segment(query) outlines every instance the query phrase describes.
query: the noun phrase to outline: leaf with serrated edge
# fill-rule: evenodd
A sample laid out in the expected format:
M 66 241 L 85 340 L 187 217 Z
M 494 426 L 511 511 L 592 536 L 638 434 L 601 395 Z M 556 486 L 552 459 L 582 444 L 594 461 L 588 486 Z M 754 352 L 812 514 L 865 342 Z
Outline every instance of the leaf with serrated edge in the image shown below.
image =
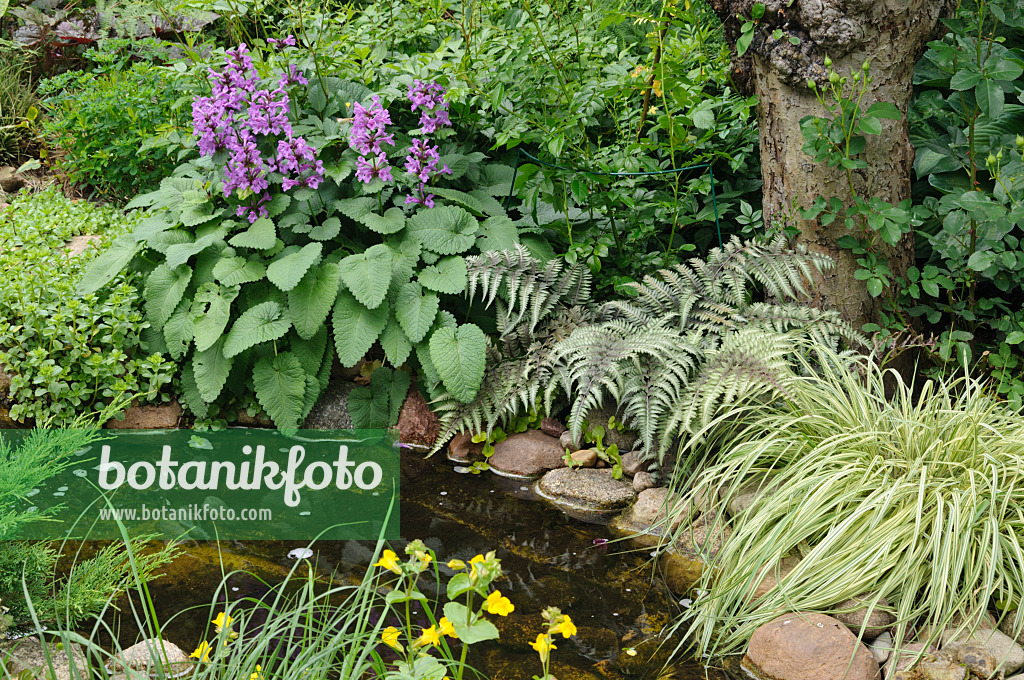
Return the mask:
M 441 255 L 455 255 L 469 250 L 474 244 L 474 235 L 479 227 L 477 220 L 469 213 L 463 209 L 455 206 L 441 206 L 420 211 L 406 221 L 406 225 L 409 232 L 428 250 Z
M 316 264 L 320 261 L 323 245 L 319 243 L 310 243 L 296 251 L 284 256 L 280 256 L 267 266 L 267 278 L 282 291 L 287 292 L 293 289 L 299 282 L 311 266 Z
M 288 294 L 289 312 L 296 330 L 300 337 L 307 339 L 313 337 L 324 324 L 337 296 L 340 279 L 338 264 L 328 263 L 319 267 L 310 269 L 299 283 Z
M 402 366 L 407 360 L 412 348 L 412 345 L 396 319 L 392 316 L 380 336 L 380 343 L 385 353 L 387 360 L 396 368 Z
M 267 301 L 256 305 L 248 309 L 235 321 L 227 335 L 224 346 L 224 355 L 230 358 L 251 347 L 260 343 L 275 340 L 285 335 L 291 326 L 290 318 L 277 302 Z
M 332 314 L 336 350 L 340 362 L 347 367 L 353 366 L 365 355 L 386 325 L 389 317 L 389 309 L 385 304 L 370 310 L 360 303 L 347 290 L 340 290 Z
M 402 328 L 411 342 L 417 343 L 423 339 L 433 323 L 439 307 L 439 301 L 435 293 L 424 293 L 421 285 L 415 282 L 411 282 L 404 285 L 399 289 L 395 302 L 395 314 Z
M 192 275 L 192 269 L 184 265 L 176 269 L 172 269 L 162 264 L 156 267 L 147 278 L 145 288 L 146 311 L 154 327 L 162 328 L 176 308 L 184 294 Z
M 257 362 L 253 370 L 253 383 L 257 400 L 279 429 L 297 429 L 302 407 L 306 384 L 304 372 L 298 359 L 290 353 L 286 352 L 272 356 L 264 357 Z
M 467 282 L 467 266 L 465 260 L 458 255 L 441 259 L 437 264 L 425 268 L 418 274 L 418 280 L 424 287 L 441 293 L 456 294 L 464 292 Z
M 205 402 L 211 403 L 219 396 L 229 375 L 234 359 L 224 357 L 223 352 L 224 339 L 223 337 L 205 351 L 197 351 L 193 358 L 192 365 L 195 382 L 200 394 Z
M 232 257 L 225 257 L 218 261 L 213 270 L 213 275 L 222 285 L 231 286 L 258 281 L 265 277 L 266 271 L 265 265 L 257 260 L 236 256 Z
M 232 237 L 229 242 L 232 246 L 263 250 L 273 248 L 277 239 L 275 226 L 273 221 L 268 218 L 260 218 L 248 228 L 249 229 Z
M 355 298 L 366 307 L 372 309 L 380 305 L 387 293 L 392 274 L 393 253 L 385 244 L 378 244 L 361 253 L 350 255 L 341 261 L 340 270 L 342 279 Z
M 223 288 L 214 284 L 204 284 L 197 293 L 195 298 L 196 302 L 208 307 L 196 316 L 194 323 L 194 335 L 197 351 L 204 351 L 212 346 L 222 337 L 230 317 L 230 310 L 232 302 L 238 294 L 238 288 Z
M 486 339 L 481 329 L 473 324 L 465 324 L 455 328 L 440 328 L 434 332 L 429 341 L 431 359 L 445 387 L 455 398 L 464 403 L 469 403 L 475 398 L 484 375 L 486 360 Z

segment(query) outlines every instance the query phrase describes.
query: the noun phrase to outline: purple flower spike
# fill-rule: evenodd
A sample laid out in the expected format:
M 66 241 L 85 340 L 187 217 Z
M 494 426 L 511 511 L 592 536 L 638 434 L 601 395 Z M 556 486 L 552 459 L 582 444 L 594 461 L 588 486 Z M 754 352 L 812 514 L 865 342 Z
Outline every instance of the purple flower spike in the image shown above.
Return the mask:
M 445 91 L 444 87 L 437 83 L 426 84 L 416 79 L 408 91 L 408 98 L 411 103 L 411 110 L 421 109 L 420 125 L 423 132 L 429 134 L 434 133 L 440 126 L 450 127 L 451 123 L 448 112 L 448 104 L 443 99 Z

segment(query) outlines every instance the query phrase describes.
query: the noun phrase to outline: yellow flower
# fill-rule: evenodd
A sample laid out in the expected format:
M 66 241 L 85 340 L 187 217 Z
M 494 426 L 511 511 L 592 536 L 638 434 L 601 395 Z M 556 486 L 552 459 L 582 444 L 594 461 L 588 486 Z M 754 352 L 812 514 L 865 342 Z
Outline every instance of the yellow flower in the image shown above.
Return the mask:
M 657 97 L 661 97 L 663 95 L 662 88 L 662 84 L 661 80 L 654 80 L 652 84 L 652 89 L 654 93 Z
M 447 563 L 448 567 L 454 570 L 460 570 L 465 568 L 466 564 L 461 560 L 454 559 Z
M 562 634 L 564 638 L 569 638 L 577 633 L 577 629 L 571 620 L 570 616 L 565 615 L 560 624 L 556 627 L 554 631 Z
M 514 610 L 514 606 L 507 597 L 502 596 L 500 592 L 496 590 L 488 596 L 483 606 L 485 610 L 492 614 L 497 614 L 502 616 L 506 616 Z
M 482 554 L 478 554 L 470 560 L 470 576 L 471 580 L 475 580 L 478 576 L 479 572 L 477 565 L 481 565 L 485 563 L 485 558 Z
M 255 668 L 257 669 L 250 675 L 249 680 L 261 680 L 261 674 L 260 676 L 261 667 L 258 663 Z
M 395 626 L 389 626 L 382 631 L 382 639 L 385 644 L 399 651 L 403 651 L 403 646 L 398 641 L 400 632 Z
M 458 636 L 455 631 L 453 624 L 446 617 L 442 617 L 438 622 L 438 631 L 441 635 L 445 635 L 454 639 L 458 639 Z
M 436 646 L 440 644 L 440 637 L 434 625 L 430 627 L 422 630 L 421 635 L 414 644 L 414 646 L 419 647 L 428 645 L 432 645 Z
M 386 549 L 379 560 L 372 566 L 377 567 L 382 567 L 400 575 L 402 573 L 398 562 L 396 553 Z
M 232 617 L 221 611 L 211 622 L 215 625 L 217 633 L 221 633 L 223 629 L 230 627 L 233 621 Z
M 657 108 L 653 106 L 651 106 L 648 111 L 648 115 L 656 115 L 658 112 Z
M 536 641 L 530 644 L 531 647 L 537 651 L 540 656 L 542 662 L 546 662 L 551 650 L 556 649 L 557 648 L 550 637 L 546 634 L 541 633 L 537 635 Z
M 629 656 L 632 657 L 637 655 L 637 650 L 636 652 L 635 648 L 630 647 L 630 648 L 625 649 L 625 653 Z
M 210 662 L 210 655 L 211 647 L 208 642 L 204 641 L 199 644 L 199 645 L 195 651 L 190 656 L 190 658 L 195 658 L 202 662 Z
M 429 553 L 422 551 L 415 551 L 414 556 L 419 560 L 423 562 L 426 566 L 432 561 L 432 557 Z

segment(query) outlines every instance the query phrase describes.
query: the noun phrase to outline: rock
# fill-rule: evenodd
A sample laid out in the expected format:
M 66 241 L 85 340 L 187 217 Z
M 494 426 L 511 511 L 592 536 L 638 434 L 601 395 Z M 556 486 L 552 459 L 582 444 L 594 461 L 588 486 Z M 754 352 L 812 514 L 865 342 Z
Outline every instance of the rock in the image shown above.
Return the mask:
M 983 629 L 1000 629 L 1000 625 L 992 614 L 987 611 L 981 611 L 970 617 L 958 612 L 954 614 L 946 625 L 940 627 L 927 625 L 920 627 L 917 632 L 918 639 L 931 639 L 940 640 L 943 632 L 952 631 L 963 628 L 968 631 Z M 1003 630 L 1005 634 L 1010 635 L 1011 631 Z
M 891 633 L 887 631 L 876 638 L 868 644 L 868 648 L 879 664 L 884 664 L 888 659 L 892 651 L 893 641 Z
M 44 651 L 43 645 L 37 637 L 25 637 L 11 641 L 0 639 L 0 654 L 7 672 L 3 677 L 18 678 L 25 672 L 29 678 L 47 678 L 51 680 L 70 680 L 72 676 L 71 663 L 75 666 L 74 677 L 79 678 L 87 677 L 87 661 L 79 644 L 72 644 L 70 659 L 64 645 L 58 641 L 49 641 L 49 649 Z M 47 650 L 51 661 L 47 661 Z M 51 673 L 50 662 L 54 665 Z
M 577 449 L 572 439 L 571 434 L 569 430 L 564 430 L 559 436 L 559 444 L 563 451 L 567 449 L 571 451 Z
M 794 556 L 783 557 L 777 565 L 767 565 L 760 570 L 759 575 L 761 579 L 750 595 L 750 601 L 756 601 L 777 587 L 780 579 L 784 579 L 799 563 L 799 558 Z
M 651 474 L 647 472 L 639 472 L 634 475 L 632 485 L 634 490 L 638 493 L 650 489 L 655 488 L 655 483 Z
M 563 432 L 567 431 L 566 427 L 556 419 L 550 417 L 546 417 L 542 419 L 539 429 L 546 434 L 553 437 L 560 437 Z
M 769 474 L 765 473 L 756 476 L 744 483 L 730 501 L 727 508 L 728 515 L 734 517 L 745 510 L 763 493 L 769 493 L 773 491 Z M 724 501 L 727 487 L 723 487 L 720 492 L 720 496 Z
M 945 630 L 941 636 L 942 648 L 944 652 L 956 643 L 972 643 L 982 646 L 991 653 L 998 663 L 998 670 L 1008 675 L 1024 666 L 1024 649 L 1011 638 L 998 630 L 986 629 L 978 629 L 972 633 L 968 632 L 963 632 L 957 635 L 955 630 Z
M 178 427 L 178 423 L 183 410 L 176 400 L 162 405 L 132 406 L 127 409 L 124 414 L 124 420 L 120 421 L 113 419 L 107 422 L 104 427 L 110 429 L 132 429 L 136 430 L 153 429 L 174 429 Z
M 69 257 L 80 255 L 91 245 L 95 243 L 98 244 L 103 238 L 99 235 L 81 235 L 73 237 L 64 245 Z
M 256 415 L 251 415 L 244 409 L 237 411 L 236 420 L 237 424 L 249 427 L 257 427 L 272 428 L 274 425 L 272 420 L 264 414 Z
M 867 612 L 875 598 L 873 594 L 863 594 L 857 597 L 849 599 L 833 607 L 836 612 L 833 616 L 845 624 L 855 635 L 859 635 L 862 627 L 864 627 L 863 639 L 872 639 L 889 630 L 895 622 L 895 617 L 891 614 L 889 602 L 884 598 L 879 599 L 872 609 L 871 615 L 867 617 Z M 845 612 L 840 610 L 850 610 Z
M 5 373 L 2 367 L 0 367 L 0 398 L 8 396 L 8 392 L 11 384 L 11 380 L 9 376 Z
M 628 475 L 633 476 L 642 471 L 645 471 L 647 467 L 647 462 L 641 463 L 639 459 L 639 452 L 635 451 L 629 451 L 621 455 L 621 462 L 624 473 Z
M 676 543 L 658 556 L 658 567 L 668 587 L 676 594 L 685 595 L 699 579 L 707 561 L 715 557 L 732 532 L 730 528 L 722 525 L 717 516 L 707 512 L 688 528 L 682 529 Z
M 1014 633 L 1013 629 L 1015 621 L 1015 616 L 1008 613 L 998 625 L 999 630 L 1012 638 L 1014 637 Z M 1020 634 L 1016 636 L 1015 641 L 1019 644 L 1024 645 L 1024 630 L 1022 630 Z M 1021 610 L 1018 610 L 1018 615 L 1022 614 Z
M 19 191 L 25 184 L 25 180 L 22 176 L 15 174 L 15 168 L 11 166 L 0 167 L 0 188 L 4 193 L 13 194 Z
M 182 650 L 172 643 L 150 638 L 134 645 L 114 656 L 109 663 L 114 671 L 134 670 L 139 671 L 146 671 L 150 676 L 163 675 L 173 675 L 189 669 L 193 664 L 189 656 Z M 162 674 L 159 669 L 164 669 Z
M 959 664 L 977 678 L 986 680 L 996 674 L 998 661 L 992 653 L 985 647 L 972 642 L 964 642 L 956 641 L 947 645 L 935 656 L 939 659 L 946 659 L 950 663 Z
M 879 666 L 874 657 L 840 621 L 822 614 L 785 614 L 756 629 L 751 638 L 742 665 L 759 677 L 780 680 L 877 680 L 880 676 Z
M 550 471 L 540 479 L 537 489 L 539 494 L 558 505 L 598 511 L 616 510 L 624 507 L 633 501 L 636 496 L 629 481 L 613 479 L 611 470 L 581 469 L 561 468 Z
M 535 477 L 546 471 L 564 466 L 563 456 L 565 451 L 560 445 L 558 440 L 537 430 L 527 430 L 526 432 L 514 434 L 495 445 L 495 450 L 489 461 L 491 468 L 500 474 L 521 477 Z
M 891 652 L 889 657 L 883 668 L 883 674 L 886 680 L 890 680 L 896 674 L 911 666 L 915 661 L 920 653 L 923 651 L 928 655 L 934 654 L 937 650 L 934 646 L 923 643 L 911 643 L 903 645 L 902 650 L 897 656 L 897 652 Z
M 483 458 L 483 442 L 472 442 L 472 435 L 467 432 L 462 432 L 455 435 L 449 443 L 448 450 L 448 459 L 454 462 L 466 463 Z
M 438 417 L 431 409 L 414 383 L 410 388 L 399 414 L 397 424 L 400 442 L 407 444 L 412 444 L 428 448 L 432 447 L 439 436 L 441 427 Z
M 344 367 L 336 357 L 331 369 L 331 378 L 336 380 L 350 382 L 361 375 L 364 365 L 369 362 L 365 358 L 361 359 L 352 367 Z
M 616 536 L 629 538 L 640 547 L 651 547 L 660 543 L 664 535 L 690 518 L 686 515 L 677 514 L 669 527 L 667 515 L 669 491 L 666 487 L 643 490 L 638 494 L 636 502 L 625 511 L 612 520 L 608 527 Z
M 334 430 L 346 430 L 352 428 L 352 422 L 347 407 L 347 399 L 349 394 L 357 385 L 349 381 L 341 380 L 332 380 L 325 391 L 311 411 L 303 425 L 303 429 Z
M 920 661 L 903 670 L 898 671 L 886 680 L 965 680 L 967 676 L 967 667 L 947 657 L 941 657 L 937 654 L 924 656 Z
M 595 466 L 598 460 L 597 451 L 592 449 L 583 449 L 572 453 L 570 457 L 574 462 L 577 467 L 590 468 Z
M 615 444 L 619 451 L 631 451 L 639 435 L 635 430 L 620 430 L 609 428 L 608 423 L 611 417 L 615 415 L 618 422 L 617 407 L 600 407 L 589 411 L 586 417 L 587 426 L 591 430 L 597 426 L 603 426 L 606 432 L 602 442 L 605 447 Z

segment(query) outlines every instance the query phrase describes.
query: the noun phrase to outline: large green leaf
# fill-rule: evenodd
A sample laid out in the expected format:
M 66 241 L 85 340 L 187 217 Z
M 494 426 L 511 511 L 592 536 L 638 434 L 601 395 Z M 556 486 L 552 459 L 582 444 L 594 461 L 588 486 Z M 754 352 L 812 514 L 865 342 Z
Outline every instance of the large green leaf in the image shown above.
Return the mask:
M 194 332 L 194 316 L 191 309 L 191 303 L 187 300 L 183 300 L 162 328 L 168 353 L 172 359 L 177 360 L 186 354 L 193 338 Z
M 197 309 L 194 315 L 194 335 L 197 351 L 201 352 L 211 347 L 222 337 L 230 317 L 231 304 L 238 294 L 239 290 L 237 286 L 228 288 L 213 284 L 203 284 L 196 293 L 195 300 L 197 304 Z
M 163 327 L 182 299 L 192 276 L 192 269 L 184 265 L 175 269 L 168 268 L 164 263 L 156 267 L 147 278 L 145 288 L 146 311 L 154 327 L 159 328 Z
M 299 359 L 289 352 L 283 352 L 273 356 L 268 356 L 258 360 L 253 370 L 253 381 L 257 400 L 279 429 L 294 429 L 298 427 L 303 406 L 306 387 L 306 378 Z
M 439 328 L 432 335 L 429 342 L 431 359 L 437 372 L 445 387 L 455 398 L 464 403 L 468 403 L 474 399 L 479 389 L 484 374 L 486 361 L 486 341 L 483 331 L 473 324 L 466 324 L 453 328 Z
M 415 282 L 411 282 L 404 285 L 399 289 L 395 302 L 395 314 L 401 326 L 409 340 L 415 344 L 422 340 L 433 323 L 439 307 L 439 300 L 435 293 L 424 293 L 421 285 Z
M 208 405 L 203 399 L 198 388 L 191 363 L 187 363 L 182 369 L 181 374 L 181 396 L 187 408 L 198 418 L 203 419 L 207 417 L 209 409 Z
M 267 266 L 267 278 L 281 290 L 287 292 L 293 289 L 300 281 L 309 269 L 320 261 L 323 246 L 319 243 L 310 243 L 298 250 L 285 255 L 287 251 L 283 252 L 272 262 Z
M 334 263 L 327 263 L 321 266 L 310 269 L 298 284 L 289 293 L 288 298 L 289 312 L 296 330 L 300 337 L 308 339 L 314 336 L 323 325 L 337 297 L 340 279 L 340 273 L 338 265 Z
M 418 281 L 426 288 L 442 293 L 455 294 L 462 293 L 465 289 L 467 282 L 467 266 L 465 260 L 460 256 L 452 256 L 441 259 L 437 264 L 425 268 L 418 274 Z
M 170 246 L 165 251 L 165 264 L 172 269 L 186 263 L 188 259 L 215 244 L 219 243 L 223 245 L 223 239 L 227 232 L 227 227 L 222 225 L 220 227 L 198 238 L 194 242 Z
M 476 215 L 481 217 L 485 214 L 483 206 L 479 200 L 467 193 L 452 189 L 441 187 L 431 187 L 430 192 L 466 209 Z
M 350 367 L 355 365 L 367 352 L 387 324 L 389 316 L 389 309 L 385 304 L 370 310 L 360 303 L 347 291 L 341 290 L 338 294 L 334 307 L 332 318 L 337 355 L 343 366 Z
M 474 245 L 474 236 L 480 225 L 473 216 L 463 209 L 455 206 L 441 206 L 420 211 L 406 221 L 408 230 L 426 249 L 442 255 L 455 255 L 469 250 Z
M 247 259 L 239 256 L 232 257 L 222 257 L 213 268 L 213 275 L 223 285 L 230 286 L 259 281 L 267 274 L 265 264 L 254 258 Z
M 321 326 L 318 332 L 309 339 L 305 339 L 292 337 L 290 343 L 291 350 L 300 360 L 304 372 L 308 375 L 315 375 L 320 372 L 323 358 L 328 347 L 328 332 L 326 326 Z
M 273 248 L 277 240 L 276 233 L 276 229 L 273 221 L 265 217 L 259 219 L 250 226 L 249 229 L 232 237 L 228 242 L 233 246 L 261 250 Z
M 410 375 L 403 371 L 399 371 L 386 367 L 380 367 L 373 371 L 370 386 L 355 388 L 349 393 L 348 408 L 355 429 L 380 429 L 394 426 L 397 422 L 401 408 L 410 385 Z
M 222 337 L 205 351 L 197 351 L 193 358 L 192 367 L 196 386 L 203 400 L 207 403 L 211 403 L 220 395 L 235 359 L 224 357 L 223 348 L 226 339 Z
M 349 218 L 361 223 L 375 232 L 385 235 L 396 233 L 405 226 L 405 218 L 404 213 L 400 208 L 394 207 L 390 208 L 381 215 L 377 213 L 378 203 L 376 199 L 365 197 L 336 200 L 334 206 Z
M 361 253 L 350 255 L 340 262 L 341 278 L 357 300 L 366 307 L 372 309 L 380 305 L 387 293 L 392 274 L 393 253 L 385 244 L 378 244 Z
M 444 607 L 444 614 L 452 623 L 460 641 L 466 644 L 473 644 L 478 642 L 499 638 L 499 631 L 491 622 L 481 616 L 470 625 L 466 624 L 467 620 L 472 620 L 472 616 L 467 610 L 466 606 L 457 602 L 447 602 Z
M 89 264 L 77 286 L 78 292 L 83 295 L 95 292 L 108 283 L 121 272 L 142 248 L 143 244 L 130 239 L 125 238 L 116 240 L 111 247 L 100 254 Z
M 380 336 L 380 343 L 387 359 L 393 366 L 400 367 L 405 363 L 412 349 L 412 345 L 396 319 L 391 317 Z
M 480 231 L 477 238 L 477 244 L 481 252 L 485 251 L 512 250 L 519 242 L 519 232 L 512 220 L 506 216 L 502 215 L 488 218 L 481 223 Z
M 268 301 L 256 305 L 246 310 L 232 326 L 226 337 L 224 348 L 224 355 L 230 358 L 251 347 L 260 343 L 275 340 L 285 335 L 291 326 L 290 316 L 285 312 L 281 305 L 273 301 Z

